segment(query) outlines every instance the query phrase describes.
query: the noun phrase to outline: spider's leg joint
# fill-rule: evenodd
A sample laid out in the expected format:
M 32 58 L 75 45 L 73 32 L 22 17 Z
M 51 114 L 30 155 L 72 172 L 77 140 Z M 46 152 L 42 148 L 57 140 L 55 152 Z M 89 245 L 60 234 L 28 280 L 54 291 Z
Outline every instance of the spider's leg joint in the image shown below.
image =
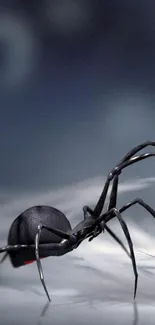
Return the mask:
M 39 224 L 38 227 L 38 231 L 40 232 L 42 228 L 42 224 Z
M 105 227 L 106 223 L 107 222 L 103 221 L 100 223 L 100 226 L 103 232 L 105 231 Z
M 109 174 L 109 177 L 108 177 L 110 181 L 112 180 L 115 175 L 120 175 L 121 174 L 121 170 L 119 165 L 114 168 L 112 170 Z
M 87 211 L 87 206 L 85 206 L 87 205 L 83 206 L 83 212 L 86 213 Z
M 113 212 L 118 213 L 119 213 L 119 211 L 115 206 L 112 210 Z

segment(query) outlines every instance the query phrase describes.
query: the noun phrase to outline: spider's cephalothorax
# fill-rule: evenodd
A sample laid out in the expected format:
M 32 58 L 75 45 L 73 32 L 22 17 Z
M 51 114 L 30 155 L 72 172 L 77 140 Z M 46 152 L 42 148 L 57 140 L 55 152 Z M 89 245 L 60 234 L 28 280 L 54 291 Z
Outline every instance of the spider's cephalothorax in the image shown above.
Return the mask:
M 136 296 L 137 282 L 138 277 L 133 246 L 129 231 L 127 226 L 121 215 L 126 210 L 135 204 L 139 204 L 151 214 L 155 219 L 155 210 L 153 209 L 141 199 L 135 199 L 131 202 L 118 209 L 116 206 L 117 202 L 117 197 L 119 176 L 123 169 L 137 162 L 150 157 L 154 157 L 155 153 L 147 153 L 135 156 L 136 153 L 148 146 L 152 146 L 155 147 L 155 142 L 151 141 L 148 141 L 135 147 L 126 154 L 125 156 L 108 175 L 102 192 L 94 210 L 87 206 L 83 207 L 84 217 L 82 221 L 80 222 L 72 229 L 69 221 L 65 215 L 60 211 L 52 207 L 42 205 L 29 208 L 18 216 L 11 225 L 8 237 L 8 245 L 0 249 L 0 253 L 4 252 L 6 253 L 2 259 L 3 262 L 8 253 L 9 255 L 13 266 L 18 267 L 36 261 L 37 263 L 40 278 L 48 298 L 50 301 L 50 297 L 45 284 L 40 258 L 43 258 L 51 256 L 60 256 L 65 254 L 78 247 L 84 239 L 88 239 L 90 241 L 96 237 L 102 232 L 107 231 L 117 243 L 121 245 L 121 246 L 131 259 L 135 277 L 134 297 Z M 107 226 L 108 221 L 109 221 L 115 217 L 118 219 L 128 242 L 130 254 L 124 245 L 114 232 Z M 111 181 L 112 181 L 112 186 L 109 199 L 109 203 L 105 213 L 102 213 Z

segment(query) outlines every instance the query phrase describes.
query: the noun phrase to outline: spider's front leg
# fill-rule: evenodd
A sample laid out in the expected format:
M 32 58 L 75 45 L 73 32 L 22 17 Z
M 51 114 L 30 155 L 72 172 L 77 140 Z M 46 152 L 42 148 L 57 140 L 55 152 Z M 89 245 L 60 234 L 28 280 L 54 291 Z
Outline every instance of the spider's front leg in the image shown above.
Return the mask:
M 104 188 L 98 201 L 93 212 L 94 217 L 95 219 L 99 219 L 103 208 L 108 191 L 111 180 L 113 180 L 112 190 L 111 191 L 108 209 L 107 208 L 108 211 L 116 207 L 117 198 L 118 184 L 118 179 L 119 175 L 124 168 L 144 159 L 155 156 L 155 153 L 148 153 L 140 155 L 140 156 L 129 158 L 131 159 L 127 160 L 130 156 L 131 157 L 131 153 L 127 155 L 126 155 L 119 165 L 116 166 L 109 174 L 106 181 Z M 120 244 L 125 251 L 127 250 L 121 242 L 120 239 L 116 237 L 117 236 L 113 233 L 112 233 L 111 229 L 107 229 L 108 233 Z
M 150 157 L 155 157 L 155 153 L 146 153 L 138 156 L 132 157 L 129 160 L 123 159 L 120 164 L 119 164 L 114 168 L 111 171 L 108 175 L 102 192 L 96 205 L 94 209 L 94 212 L 95 218 L 98 218 L 100 215 L 103 209 L 107 195 L 111 181 L 113 180 L 115 176 L 119 176 L 122 171 L 122 170 L 131 165 L 142 160 L 146 159 Z
M 84 219 L 86 219 L 89 215 L 90 214 L 96 219 L 99 217 L 102 211 L 107 195 L 111 180 L 113 180 L 112 188 L 111 190 L 108 208 L 107 209 L 108 211 L 116 207 L 117 200 L 118 184 L 119 175 L 123 169 L 139 161 L 150 157 L 155 156 L 155 154 L 153 153 L 148 153 L 140 155 L 141 156 L 133 157 L 138 151 L 139 151 L 150 145 L 155 146 L 155 142 L 148 141 L 144 143 L 135 147 L 127 153 L 124 157 L 117 165 L 108 175 L 106 182 L 100 197 L 94 209 L 95 210 L 90 209 L 87 205 L 83 208 L 84 214 Z M 102 225 L 101 226 L 103 230 L 106 228 L 107 232 L 120 244 L 125 251 L 126 251 L 126 249 L 123 244 L 117 236 L 113 233 L 111 229 Z M 95 228 L 94 237 L 91 238 L 93 239 L 96 235 L 96 230 Z M 100 229 L 98 228 L 99 233 L 100 233 Z
M 119 221 L 126 238 L 129 246 L 130 251 L 130 255 L 132 262 L 133 269 L 135 277 L 134 297 L 134 298 L 136 297 L 137 285 L 138 279 L 138 275 L 136 263 L 135 257 L 132 240 L 126 223 L 125 222 L 122 217 L 119 210 L 115 208 L 114 208 L 109 211 L 108 211 L 98 218 L 98 220 L 96 220 L 96 223 L 99 223 L 103 221 L 106 223 L 115 217 L 117 217 L 118 221 Z
M 111 237 L 118 243 L 130 259 L 131 257 L 128 251 L 123 243 L 113 231 L 106 225 L 104 221 L 103 221 L 97 225 L 94 230 L 92 234 L 89 239 L 90 242 L 100 234 L 106 230 Z M 118 188 L 118 181 L 119 177 L 120 176 L 116 175 L 113 180 L 113 183 L 109 200 L 108 211 L 116 207 L 117 198 Z M 89 216 L 90 215 L 96 219 L 94 215 L 94 211 L 89 207 L 88 206 L 84 206 L 83 209 L 84 215 L 84 219 L 87 219 Z

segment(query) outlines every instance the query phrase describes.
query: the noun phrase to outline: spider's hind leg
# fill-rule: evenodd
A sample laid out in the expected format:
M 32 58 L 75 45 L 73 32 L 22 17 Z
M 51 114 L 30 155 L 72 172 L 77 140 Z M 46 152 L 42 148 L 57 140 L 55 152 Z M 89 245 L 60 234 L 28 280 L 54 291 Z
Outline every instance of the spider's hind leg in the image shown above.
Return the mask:
M 58 251 L 61 252 L 62 250 L 62 254 L 57 254 L 59 255 L 63 255 L 63 251 L 67 248 L 71 248 L 72 246 L 72 244 L 74 244 L 76 240 L 76 237 L 65 232 L 63 232 L 57 229 L 52 228 L 42 224 L 38 225 L 38 230 L 35 237 L 35 254 L 38 270 L 40 279 L 44 289 L 49 301 L 51 301 L 45 282 L 44 277 L 42 266 L 40 259 L 39 252 L 39 243 L 42 230 L 45 229 L 50 232 L 54 233 L 63 239 L 58 243 L 49 243 L 47 248 L 47 244 L 46 246 L 46 250 L 47 249 L 51 250 L 52 254 L 50 255 L 54 255 L 56 256 Z
M 11 252 L 18 251 L 23 248 L 27 248 L 29 246 L 27 245 L 6 245 L 8 246 L 3 246 L 5 247 L 0 248 L 0 253 L 5 253 L 0 261 L 0 264 L 4 262 L 6 259 L 11 253 Z
M 22 248 L 26 248 L 30 245 L 24 245 L 18 244 L 20 245 L 8 245 L 1 248 L 0 249 L 0 253 L 6 252 L 4 253 L 8 254 L 12 251 L 14 251 L 18 250 Z

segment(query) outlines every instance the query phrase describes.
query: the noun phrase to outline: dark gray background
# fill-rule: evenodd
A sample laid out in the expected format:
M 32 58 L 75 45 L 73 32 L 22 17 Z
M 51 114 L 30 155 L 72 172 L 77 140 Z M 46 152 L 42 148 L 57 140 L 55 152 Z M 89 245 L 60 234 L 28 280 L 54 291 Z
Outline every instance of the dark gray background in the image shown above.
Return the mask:
M 101 191 L 107 173 L 132 146 L 147 140 L 155 140 L 155 110 L 154 106 L 155 64 L 155 6 L 152 0 L 138 1 L 93 1 L 89 0 L 61 1 L 17 1 L 0 1 L 0 146 L 1 150 L 0 169 L 0 209 L 1 213 L 0 244 L 5 245 L 9 227 L 14 218 L 25 209 L 36 204 L 46 204 L 54 206 L 62 210 L 74 226 L 82 217 L 81 209 L 84 204 L 94 205 Z M 34 263 L 14 271 L 7 260 L 0 268 L 0 317 L 3 324 L 31 323 L 52 324 L 134 324 L 133 287 L 133 276 L 130 262 L 117 245 L 106 234 L 94 240 L 91 244 L 86 242 L 72 253 L 60 258 L 49 258 L 43 262 L 46 280 L 53 299 L 53 306 L 49 306 L 44 317 L 39 319 L 46 300 Z M 154 234 L 155 226 L 154 221 L 140 207 L 135 207 L 125 214 L 134 241 L 139 274 L 139 284 L 137 296 L 139 316 L 139 324 L 154 324 Z M 154 207 L 154 175 L 155 165 L 153 158 L 129 168 L 121 175 L 118 206 L 136 197 L 141 197 Z M 113 221 L 112 226 L 123 239 L 119 225 Z

